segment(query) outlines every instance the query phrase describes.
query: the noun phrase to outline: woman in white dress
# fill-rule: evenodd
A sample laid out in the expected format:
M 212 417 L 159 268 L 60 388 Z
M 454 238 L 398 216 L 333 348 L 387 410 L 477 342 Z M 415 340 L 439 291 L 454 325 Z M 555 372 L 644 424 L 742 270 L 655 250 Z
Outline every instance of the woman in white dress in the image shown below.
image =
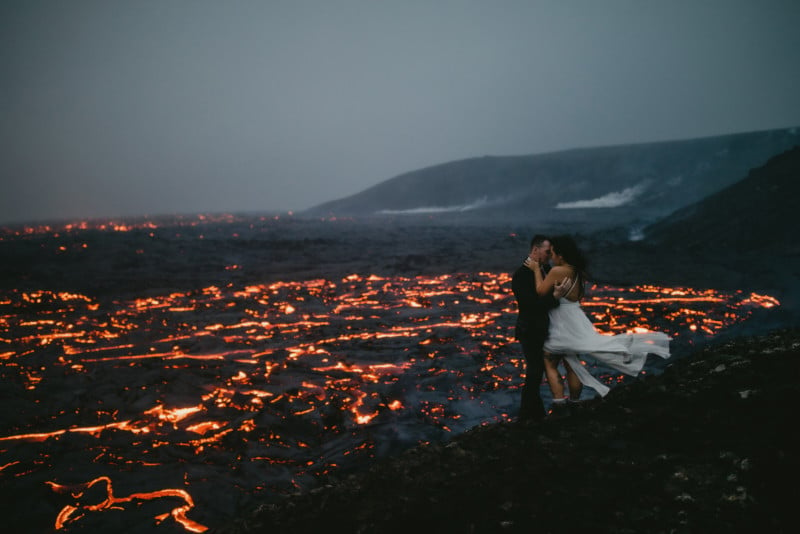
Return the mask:
M 571 400 L 578 400 L 583 384 L 592 388 L 604 397 L 610 389 L 591 375 L 578 358 L 578 354 L 591 356 L 606 365 L 628 375 L 637 376 L 643 368 L 648 354 L 654 354 L 663 358 L 670 358 L 669 343 L 671 338 L 662 332 L 631 333 L 612 335 L 601 334 L 595 328 L 580 306 L 586 280 L 586 260 L 573 239 L 568 236 L 559 236 L 551 239 L 552 269 L 544 278 L 537 262 L 531 261 L 525 263 L 535 273 L 537 294 L 544 295 L 551 293 L 556 282 L 569 278 L 573 284 L 572 288 L 559 299 L 559 306 L 550 311 L 550 327 L 548 337 L 544 344 L 545 358 L 545 372 L 555 403 L 565 402 L 564 389 L 558 365 L 562 359 L 566 370 Z

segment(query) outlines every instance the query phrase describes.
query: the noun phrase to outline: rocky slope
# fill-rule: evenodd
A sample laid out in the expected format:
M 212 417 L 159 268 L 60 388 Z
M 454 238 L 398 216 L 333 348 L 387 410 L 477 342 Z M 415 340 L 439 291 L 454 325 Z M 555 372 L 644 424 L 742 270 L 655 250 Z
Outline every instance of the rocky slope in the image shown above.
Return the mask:
M 509 423 L 475 429 L 444 444 L 421 446 L 348 477 L 327 480 L 318 489 L 257 510 L 224 531 L 232 533 L 375 532 L 554 532 L 577 531 L 610 532 L 787 532 L 793 529 L 793 507 L 800 494 L 798 485 L 800 438 L 794 411 L 800 389 L 800 330 L 782 330 L 762 337 L 736 339 L 674 362 L 661 374 L 612 391 L 604 400 L 573 407 L 569 413 L 554 414 L 541 423 Z
M 776 242 L 784 245 L 779 252 L 800 251 L 796 236 L 797 214 L 797 199 L 800 194 L 800 145 L 770 159 L 764 165 L 750 171 L 745 178 L 699 202 L 683 208 L 666 219 L 646 228 L 647 239 L 664 246 L 701 250 L 705 253 L 733 248 L 740 249 L 774 250 Z
M 632 243 L 604 239 L 601 235 L 595 235 L 583 241 L 594 264 L 593 270 L 596 277 L 623 280 L 627 278 L 637 280 L 645 276 L 651 280 L 674 285 L 684 284 L 723 288 L 749 288 L 776 296 L 781 300 L 783 312 L 794 317 L 794 325 L 800 318 L 800 243 L 796 236 L 797 216 L 797 199 L 800 194 L 800 145 L 770 159 L 734 184 L 703 200 L 678 211 L 667 218 L 645 229 L 643 241 Z M 642 258 L 650 258 L 645 275 L 641 272 Z

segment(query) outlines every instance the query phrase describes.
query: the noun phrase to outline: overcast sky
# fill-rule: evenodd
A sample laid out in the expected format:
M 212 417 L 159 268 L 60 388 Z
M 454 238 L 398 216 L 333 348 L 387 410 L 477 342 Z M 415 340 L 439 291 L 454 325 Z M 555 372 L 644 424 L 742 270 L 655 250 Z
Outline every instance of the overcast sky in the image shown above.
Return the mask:
M 485 155 L 521 155 L 588 146 L 680 139 L 800 125 L 800 3 L 796 0 L 726 0 L 378 1 L 313 0 L 269 1 L 134 0 L 2 1 L 0 8 L 0 222 L 181 213 L 302 210 L 325 201 L 353 194 L 401 173 L 452 160 Z

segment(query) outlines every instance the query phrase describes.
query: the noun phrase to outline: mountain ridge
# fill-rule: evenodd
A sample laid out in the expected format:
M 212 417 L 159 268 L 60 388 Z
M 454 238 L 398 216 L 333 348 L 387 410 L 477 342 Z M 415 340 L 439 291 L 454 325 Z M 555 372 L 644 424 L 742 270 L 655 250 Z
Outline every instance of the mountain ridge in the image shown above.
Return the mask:
M 569 218 L 577 210 L 590 218 L 600 216 L 617 219 L 622 209 L 632 210 L 630 214 L 621 214 L 623 220 L 645 219 L 652 222 L 674 211 L 699 200 L 739 180 L 752 168 L 761 165 L 770 157 L 800 143 L 800 128 L 785 128 L 682 140 L 582 148 L 537 154 L 510 156 L 482 156 L 447 162 L 400 174 L 353 195 L 324 203 L 309 209 L 304 214 L 316 216 L 369 216 L 415 214 L 466 214 L 478 217 L 496 217 L 520 219 Z

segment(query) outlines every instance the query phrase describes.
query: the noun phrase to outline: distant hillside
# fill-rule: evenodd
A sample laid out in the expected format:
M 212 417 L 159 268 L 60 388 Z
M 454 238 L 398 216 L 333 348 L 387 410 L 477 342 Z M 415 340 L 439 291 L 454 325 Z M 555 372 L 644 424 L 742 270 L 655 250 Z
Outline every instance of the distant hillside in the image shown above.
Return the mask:
M 645 280 L 660 285 L 739 289 L 775 296 L 781 303 L 778 316 L 774 312 L 768 319 L 782 325 L 800 325 L 800 241 L 797 237 L 798 199 L 800 195 L 800 144 L 745 174 L 741 180 L 643 229 L 643 239 L 636 242 L 609 241 L 596 235 L 583 241 L 591 261 L 591 271 L 597 281 Z
M 319 205 L 307 211 L 308 215 L 357 215 L 432 213 L 470 213 L 482 218 L 493 217 L 568 219 L 571 212 L 581 212 L 592 218 L 626 221 L 642 219 L 652 222 L 680 208 L 697 201 L 739 180 L 752 168 L 763 164 L 767 159 L 800 143 L 800 130 L 793 128 L 680 141 L 581 149 L 536 155 L 497 157 L 488 156 L 451 162 L 403 174 L 383 182 L 355 195 Z
M 647 240 L 674 249 L 692 248 L 707 251 L 725 248 L 735 254 L 751 254 L 758 249 L 772 255 L 800 252 L 800 240 L 797 236 L 798 202 L 800 195 L 800 145 L 788 151 L 772 158 L 762 166 L 751 171 L 747 177 L 699 202 L 681 209 L 668 218 L 645 229 Z

